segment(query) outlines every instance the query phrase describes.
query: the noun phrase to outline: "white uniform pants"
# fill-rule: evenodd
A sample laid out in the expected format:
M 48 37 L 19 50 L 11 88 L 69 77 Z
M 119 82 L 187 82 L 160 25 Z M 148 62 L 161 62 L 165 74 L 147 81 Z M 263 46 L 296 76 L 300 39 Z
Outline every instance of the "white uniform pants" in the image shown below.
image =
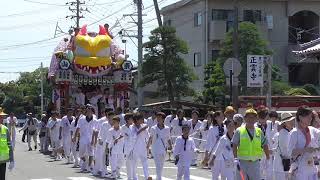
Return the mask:
M 155 164 L 156 168 L 156 173 L 157 177 L 156 178 L 157 180 L 161 180 L 164 163 L 166 154 L 165 156 L 165 154 L 153 154 Z
M 106 162 L 105 145 L 104 143 L 103 145 L 97 144 L 95 152 L 95 156 L 94 156 L 95 158 L 94 173 L 96 173 L 100 171 L 102 172 L 102 175 L 105 175 L 107 170 L 106 167 L 105 162 Z
M 134 171 L 133 168 L 133 161 L 132 156 L 130 159 L 129 155 L 127 155 L 125 156 L 126 166 L 127 176 L 128 180 L 132 180 L 134 176 L 133 171 Z
M 64 153 L 67 158 L 69 158 L 71 153 L 71 145 L 72 141 L 70 136 L 67 136 L 63 137 L 63 147 Z
M 177 180 L 182 180 L 182 175 L 184 178 L 184 180 L 190 180 L 190 166 L 187 166 L 182 164 L 178 164 Z
M 72 154 L 74 161 L 74 165 L 77 166 L 79 165 L 79 151 L 77 151 L 78 142 L 77 144 L 77 142 L 72 142 L 72 149 L 71 147 Z
M 286 174 L 286 172 L 275 172 L 274 176 L 278 179 L 281 180 L 287 180 L 288 178 Z
M 137 172 L 137 164 L 139 158 L 140 160 L 140 161 L 143 167 L 143 170 L 145 179 L 147 179 L 149 177 L 148 166 L 148 160 L 146 155 L 135 154 L 134 152 L 133 157 L 133 172 L 134 178 L 135 180 L 139 179 L 137 177 L 136 170 Z
M 294 180 L 318 180 L 318 177 L 317 172 L 312 173 L 305 171 L 300 171 L 298 170 L 295 176 Z
M 233 180 L 235 179 L 235 175 L 234 168 L 232 167 L 226 167 L 225 161 L 223 160 L 216 160 L 214 161 L 214 165 L 215 166 L 211 167 L 212 176 L 212 180 L 219 180 L 219 175 L 221 175 L 221 179 L 224 180 Z
M 28 134 L 27 139 L 29 149 L 30 147 L 31 149 L 31 137 L 33 139 L 35 147 L 36 145 L 37 147 L 37 134 L 36 133 L 32 135 Z
M 260 164 L 260 170 L 261 178 L 264 179 L 269 180 L 273 180 L 273 156 L 270 156 L 270 158 L 268 161 L 265 156 L 261 159 Z
M 110 162 L 112 174 L 115 177 L 120 176 L 120 172 L 123 161 L 123 154 L 112 154 L 110 157 Z
M 53 151 L 57 153 L 61 146 L 61 141 L 58 139 L 53 139 L 52 144 Z

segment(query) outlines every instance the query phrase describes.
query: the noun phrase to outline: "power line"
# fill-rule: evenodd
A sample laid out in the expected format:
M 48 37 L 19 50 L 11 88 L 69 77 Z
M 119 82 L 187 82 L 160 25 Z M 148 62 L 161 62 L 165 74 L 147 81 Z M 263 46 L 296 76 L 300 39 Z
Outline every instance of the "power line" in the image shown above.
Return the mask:
M 120 12 L 129 7 L 131 7 L 129 6 L 133 3 L 129 3 L 123 7 L 120 8 L 113 12 L 109 15 L 98 20 L 89 24 L 88 26 L 90 26 L 94 24 L 98 23 L 106 19 L 107 18 L 108 18 Z
M 53 38 L 49 38 L 37 41 L 26 43 L 24 43 L 12 45 L 0 47 L 0 51 L 4 50 L 8 50 L 10 49 L 24 47 L 30 45 L 34 45 L 39 44 L 45 42 L 46 42 L 62 37 L 63 35 L 59 36 Z
M 26 2 L 38 4 L 44 5 L 57 6 L 68 6 L 65 4 L 58 4 L 48 3 L 36 1 L 30 0 L 23 0 Z
M 8 18 L 15 17 L 24 16 L 37 13 L 43 11 L 50 9 L 51 9 L 52 12 L 52 8 L 49 7 L 47 8 L 34 10 L 26 11 L 23 12 L 10 14 L 6 15 L 0 16 L 0 18 Z M 53 9 L 56 10 L 60 10 L 58 9 Z

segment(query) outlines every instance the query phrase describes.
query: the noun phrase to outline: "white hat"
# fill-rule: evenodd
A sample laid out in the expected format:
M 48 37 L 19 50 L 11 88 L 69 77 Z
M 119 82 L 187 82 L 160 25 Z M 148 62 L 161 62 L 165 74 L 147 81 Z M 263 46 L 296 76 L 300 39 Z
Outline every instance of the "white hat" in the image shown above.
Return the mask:
M 281 124 L 283 124 L 283 123 L 291 121 L 295 119 L 295 118 L 291 113 L 285 112 L 283 113 L 281 113 Z

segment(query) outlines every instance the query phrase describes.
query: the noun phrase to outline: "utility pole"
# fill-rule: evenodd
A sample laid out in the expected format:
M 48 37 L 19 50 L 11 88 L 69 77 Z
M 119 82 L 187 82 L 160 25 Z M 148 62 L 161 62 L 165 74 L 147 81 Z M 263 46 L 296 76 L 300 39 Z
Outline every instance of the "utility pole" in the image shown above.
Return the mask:
M 41 88 L 41 115 L 43 113 L 44 109 L 44 90 L 43 85 L 44 87 L 43 82 L 43 64 L 41 61 L 40 72 L 40 76 L 41 80 L 40 78 Z
M 158 26 L 161 27 L 163 25 L 161 17 L 159 8 L 157 0 L 153 0 L 156 14 L 157 16 Z
M 238 59 L 239 61 L 239 41 L 238 37 L 239 19 L 239 0 L 234 0 L 234 13 L 233 30 L 233 52 L 234 58 Z M 233 84 L 232 87 L 232 97 L 230 97 L 230 99 L 232 103 L 232 105 L 236 107 L 237 109 L 238 103 L 238 86 Z M 234 70 L 234 65 L 232 62 L 232 76 L 229 78 L 232 78 L 232 83 L 234 78 L 233 74 Z M 230 85 L 231 87 L 231 84 Z
M 142 72 L 143 54 L 143 46 L 142 42 L 143 34 L 143 30 L 142 23 L 143 25 L 142 12 L 142 0 L 135 0 L 136 4 L 137 4 L 137 8 L 138 20 L 137 25 L 138 23 L 138 81 L 139 85 L 140 83 L 142 80 Z M 138 90 L 137 88 L 138 94 L 138 107 L 141 107 L 143 104 L 143 88 L 139 86 L 138 85 Z
M 269 56 L 267 61 L 268 67 L 268 84 L 267 97 L 266 97 L 267 99 L 266 104 L 269 109 L 273 108 L 272 107 L 272 70 L 273 60 L 273 56 Z
M 72 6 L 68 8 L 70 9 L 69 10 L 73 13 L 75 13 L 75 15 L 70 15 L 65 17 L 67 18 L 74 19 L 76 19 L 76 27 L 79 28 L 80 26 L 80 19 L 85 17 L 82 14 L 83 11 L 88 11 L 87 7 L 86 9 L 84 9 L 80 6 L 85 4 L 84 0 L 82 3 L 80 0 L 76 0 L 76 1 L 66 3 L 66 4 Z

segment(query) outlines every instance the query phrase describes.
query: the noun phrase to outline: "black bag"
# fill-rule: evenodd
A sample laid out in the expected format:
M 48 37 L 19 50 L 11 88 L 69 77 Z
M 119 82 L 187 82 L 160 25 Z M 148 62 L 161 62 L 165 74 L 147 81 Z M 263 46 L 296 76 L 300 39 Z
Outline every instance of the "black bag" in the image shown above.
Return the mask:
M 291 163 L 291 160 L 289 159 L 283 159 L 282 157 L 282 162 L 284 170 L 285 171 L 289 171 Z
M 32 131 L 29 130 L 29 135 L 34 135 L 36 132 L 36 130 Z
M 46 132 L 45 134 L 45 132 L 40 132 L 39 137 L 40 138 L 45 137 Z

